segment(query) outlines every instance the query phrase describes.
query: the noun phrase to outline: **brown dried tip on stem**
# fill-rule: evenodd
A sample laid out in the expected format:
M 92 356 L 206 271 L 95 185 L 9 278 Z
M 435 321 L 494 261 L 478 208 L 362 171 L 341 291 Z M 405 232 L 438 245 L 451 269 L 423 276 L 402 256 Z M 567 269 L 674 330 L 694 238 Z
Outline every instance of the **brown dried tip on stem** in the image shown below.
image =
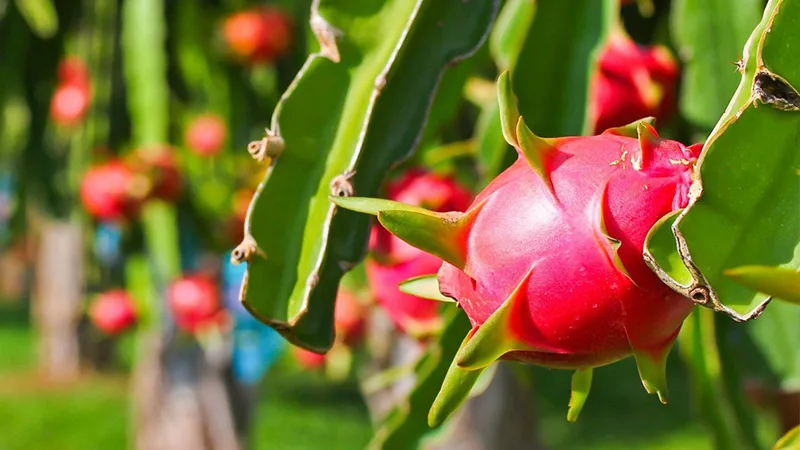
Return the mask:
M 690 295 L 691 300 L 696 303 L 700 305 L 704 305 L 708 303 L 709 299 L 709 294 L 707 288 L 699 286 L 691 290 Z
M 267 158 L 274 158 L 280 155 L 284 148 L 284 140 L 278 136 L 272 135 L 268 135 L 260 140 L 251 142 L 248 146 L 248 151 L 253 158 L 258 162 L 262 162 Z
M 234 249 L 231 255 L 231 264 L 237 265 L 245 261 L 249 261 L 253 254 L 257 254 L 263 258 L 266 258 L 266 254 L 258 246 L 254 238 L 249 234 L 244 237 L 242 242 Z
M 346 197 L 350 197 L 354 195 L 354 188 L 350 180 L 355 175 L 355 171 L 349 170 L 333 178 L 330 184 L 330 191 L 332 196 Z

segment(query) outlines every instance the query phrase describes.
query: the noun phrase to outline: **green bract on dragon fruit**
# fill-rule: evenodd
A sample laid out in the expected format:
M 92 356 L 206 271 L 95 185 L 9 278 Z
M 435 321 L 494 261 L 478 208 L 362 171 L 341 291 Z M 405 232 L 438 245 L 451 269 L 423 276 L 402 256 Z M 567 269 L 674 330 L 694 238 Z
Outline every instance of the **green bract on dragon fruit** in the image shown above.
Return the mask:
M 651 227 L 664 215 L 686 206 L 695 162 L 702 148 L 660 138 L 647 118 L 624 127 L 610 129 L 597 136 L 544 139 L 533 134 L 519 115 L 506 73 L 498 81 L 504 137 L 518 150 L 519 159 L 481 191 L 467 210 L 440 213 L 388 200 L 353 198 L 333 198 L 340 206 L 377 215 L 381 224 L 398 238 L 445 261 L 438 273 L 439 290 L 446 296 L 456 300 L 474 326 L 461 345 L 429 416 L 430 425 L 438 424 L 464 400 L 483 369 L 500 358 L 575 371 L 568 419 L 575 420 L 587 396 L 593 369 L 634 355 L 645 388 L 666 403 L 665 363 L 668 352 L 694 303 L 663 285 L 642 258 L 644 240 Z

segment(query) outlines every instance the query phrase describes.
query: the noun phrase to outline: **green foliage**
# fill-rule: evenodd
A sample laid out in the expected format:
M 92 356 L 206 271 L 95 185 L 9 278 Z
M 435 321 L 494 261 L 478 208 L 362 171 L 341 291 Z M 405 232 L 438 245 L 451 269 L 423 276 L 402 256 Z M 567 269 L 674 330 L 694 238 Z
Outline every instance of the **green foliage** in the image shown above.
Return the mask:
M 506 2 L 501 12 L 490 36 L 490 50 L 495 63 L 500 71 L 512 70 L 516 65 L 535 15 L 536 3 L 525 0 L 512 0 Z M 502 171 L 516 155 L 509 151 L 510 147 L 503 137 L 500 127 L 500 112 L 499 105 L 493 91 L 486 99 L 480 102 L 481 112 L 476 124 L 475 140 L 478 148 L 477 155 L 483 169 L 482 176 L 487 183 Z
M 591 132 L 593 126 L 589 104 L 591 81 L 607 36 L 616 24 L 619 5 L 615 0 L 579 0 L 567 2 L 559 0 L 544 0 L 539 2 L 532 25 L 529 29 L 516 64 L 511 73 L 514 91 L 519 98 L 520 112 L 526 119 L 531 130 L 537 135 L 547 137 L 584 135 Z
M 758 346 L 772 372 L 776 376 L 780 389 L 787 392 L 793 392 L 800 389 L 800 351 L 797 344 L 800 340 L 800 306 L 779 302 L 773 302 L 764 312 L 760 318 L 752 323 L 749 328 L 750 334 Z
M 785 434 L 776 444 L 773 448 L 775 450 L 791 450 L 800 447 L 800 424 Z
M 502 135 L 510 136 L 535 170 L 545 145 L 534 136 L 586 135 L 592 131 L 591 89 L 601 49 L 620 25 L 618 0 L 511 0 L 459 1 L 431 0 L 317 0 L 278 0 L 265 3 L 292 12 L 296 34 L 291 53 L 275 63 L 244 65 L 225 48 L 221 22 L 227 15 L 265 2 L 131 0 L 113 1 L 0 0 L 0 111 L 0 175 L 12 174 L 20 184 L 12 208 L 21 220 L 37 207 L 56 217 L 79 211 L 75 193 L 91 160 L 123 156 L 130 150 L 162 145 L 173 146 L 187 191 L 179 203 L 151 200 L 143 205 L 141 220 L 126 223 L 125 272 L 88 277 L 89 290 L 126 284 L 141 308 L 140 331 L 160 325 L 164 287 L 194 262 L 179 255 L 179 240 L 196 231 L 205 250 L 229 249 L 231 238 L 221 225 L 229 219 L 234 192 L 252 187 L 255 170 L 260 182 L 251 204 L 240 254 L 249 258 L 243 302 L 253 314 L 299 346 L 324 351 L 332 346 L 334 298 L 343 275 L 365 256 L 370 219 L 342 208 L 378 194 L 390 171 L 406 162 L 453 174 L 474 187 L 484 186 L 517 157 Z M 646 254 L 660 277 L 678 291 L 741 321 L 761 314 L 769 296 L 797 303 L 800 256 L 800 97 L 794 88 L 800 86 L 798 23 L 800 0 L 771 0 L 759 24 L 762 0 L 675 0 L 638 3 L 647 19 L 635 18 L 636 37 L 673 45 L 683 64 L 678 117 L 664 134 L 686 142 L 710 134 L 700 161 L 690 207 L 662 219 L 649 234 Z M 670 419 L 675 403 L 660 413 L 617 386 L 616 368 L 576 374 L 569 418 L 578 416 L 592 379 L 610 378 L 585 407 L 583 423 L 569 425 L 563 419 L 566 376 L 536 372 L 546 444 L 571 448 L 654 448 L 651 431 L 679 436 L 658 440 L 687 448 L 703 439 L 696 425 Z M 513 342 L 486 328 L 459 357 L 457 351 L 470 326 L 462 312 L 445 304 L 445 329 L 414 365 L 415 383 L 408 397 L 377 423 L 371 448 L 413 448 L 426 438 L 446 436 L 449 427 L 431 429 L 490 378 L 458 367 L 460 361 L 474 370 Z M 728 341 L 730 328 L 708 309 L 700 309 L 687 320 L 680 338 L 680 352 L 693 380 L 697 409 L 719 449 L 758 448 L 753 409 L 741 399 L 736 350 Z M 290 373 L 268 394 L 267 417 L 256 429 L 256 444 L 312 448 L 335 441 L 353 449 L 367 441 L 366 414 L 354 391 L 328 396 L 321 380 Z M 102 424 L 121 403 L 121 393 L 78 386 L 76 395 L 35 401 L 56 406 L 46 414 L 26 412 L 30 398 L 20 395 L 0 407 L 12 419 L 0 433 L 0 447 L 15 444 L 13 430 L 35 430 L 70 415 L 64 448 L 123 445 L 118 419 L 98 441 L 82 439 L 85 423 Z M 773 301 L 758 320 L 745 327 L 784 391 L 800 387 L 798 306 Z M 47 115 L 59 60 L 68 54 L 83 58 L 92 74 L 91 110 L 79 128 L 59 128 Z M 438 255 L 460 264 L 462 248 L 445 248 L 435 240 L 457 228 L 440 217 L 404 210 L 381 214 L 386 228 L 401 228 L 397 216 L 416 219 L 401 231 L 415 239 L 432 241 Z M 208 111 L 221 116 L 228 127 L 225 151 L 211 158 L 194 155 L 181 140 L 191 118 Z M 267 114 L 277 105 L 269 130 L 264 165 L 256 169 L 243 147 L 264 127 Z M 400 285 L 403 291 L 446 302 L 431 276 Z M 519 111 L 496 100 L 496 88 L 519 95 Z M 19 341 L 13 341 L 4 364 L 20 365 Z M 619 436 L 604 435 L 616 422 L 637 424 Z M 623 6 L 627 25 L 637 6 Z M 381 202 L 360 208 L 377 214 Z
M 332 191 L 353 189 L 360 195 L 375 195 L 387 170 L 410 153 L 417 141 L 443 68 L 473 52 L 483 40 L 496 12 L 496 2 L 447 3 L 427 1 L 417 3 L 372 1 L 347 3 L 320 1 L 314 14 L 314 31 L 322 45 L 320 53 L 311 56 L 277 107 L 271 129 L 285 141 L 285 149 L 253 200 L 247 226 L 266 259 L 254 255 L 249 259 L 244 304 L 259 319 L 272 325 L 293 343 L 310 349 L 327 350 L 333 342 L 332 314 L 335 295 L 341 275 L 363 257 L 369 222 L 365 217 L 338 210 L 327 200 Z
M 795 270 L 800 266 L 800 193 L 796 171 L 800 166 L 800 153 L 796 152 L 800 119 L 800 106 L 785 101 L 797 101 L 791 83 L 800 81 L 800 70 L 792 61 L 797 58 L 796 47 L 785 44 L 796 39 L 794 18 L 800 11 L 798 1 L 770 1 L 763 19 L 748 40 L 742 64 L 742 81 L 727 110 L 706 143 L 697 168 L 698 180 L 692 190 L 694 195 L 689 205 L 669 227 L 662 225 L 652 230 L 646 254 L 653 258 L 651 267 L 673 288 L 698 301 L 708 300 L 708 306 L 742 321 L 756 316 L 763 310 L 767 296 L 742 286 L 724 275 L 725 270 L 747 265 L 779 266 Z M 674 233 L 677 246 L 662 234 Z M 676 252 L 683 263 L 675 266 Z
M 52 0 L 16 0 L 16 5 L 32 30 L 41 38 L 52 38 L 58 30 L 58 17 Z
M 740 56 L 741 50 L 752 30 L 758 23 L 763 4 L 761 0 L 732 0 L 714 1 L 692 0 L 677 0 L 673 2 L 670 22 L 673 39 L 684 64 L 680 104 L 681 111 L 686 119 L 706 132 L 710 131 L 724 112 L 733 93 L 736 89 L 738 77 L 731 63 Z
M 703 307 L 694 311 L 685 322 L 678 339 L 678 347 L 692 377 L 694 400 L 700 416 L 706 424 L 713 437 L 714 449 L 756 449 L 760 448 L 755 436 L 753 414 L 739 408 L 739 395 L 740 386 L 728 384 L 725 372 L 735 370 L 732 365 L 727 364 L 721 352 L 714 312 Z

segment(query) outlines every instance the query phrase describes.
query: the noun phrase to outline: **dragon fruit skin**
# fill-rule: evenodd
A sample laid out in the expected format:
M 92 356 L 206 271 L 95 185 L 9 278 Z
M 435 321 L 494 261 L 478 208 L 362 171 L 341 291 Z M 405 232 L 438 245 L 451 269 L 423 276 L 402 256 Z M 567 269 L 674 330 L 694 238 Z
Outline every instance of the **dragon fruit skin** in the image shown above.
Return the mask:
M 370 243 L 372 255 L 364 264 L 370 289 L 373 295 L 398 329 L 414 336 L 424 337 L 440 325 L 439 305 L 434 302 L 401 292 L 397 285 L 410 278 L 423 275 L 435 274 L 441 266 L 443 260 L 410 245 L 388 232 L 379 223 L 372 228 Z M 472 198 L 472 194 L 453 180 L 419 168 L 414 168 L 407 171 L 397 180 L 387 185 L 387 194 L 389 198 L 408 204 L 429 208 L 436 211 L 453 210 L 465 211 Z
M 650 117 L 594 136 L 544 139 L 534 135 L 519 115 L 507 72 L 497 81 L 504 138 L 517 149 L 520 158 L 482 191 L 465 212 L 435 212 L 388 200 L 352 198 L 331 198 L 339 206 L 376 215 L 386 229 L 409 243 L 445 260 L 437 276 L 441 294 L 456 300 L 474 325 L 459 349 L 429 414 L 429 425 L 437 426 L 464 401 L 483 370 L 498 359 L 510 359 L 554 368 L 575 369 L 568 420 L 576 420 L 591 387 L 592 369 L 634 355 L 645 389 L 666 404 L 666 358 L 684 320 L 692 310 L 695 303 L 664 286 L 643 261 L 643 244 L 651 227 L 669 213 L 686 206 L 695 163 L 702 145 L 687 146 L 658 137 Z
M 660 121 L 669 119 L 675 109 L 677 84 L 679 76 L 679 65 L 664 46 L 644 47 L 639 45 L 621 31 L 612 34 L 605 49 L 601 55 L 599 71 L 593 79 L 591 102 L 591 109 L 595 125 L 595 134 L 609 128 L 622 126 L 643 117 L 652 116 Z
M 519 305 L 509 319 L 509 332 L 521 348 L 507 357 L 550 367 L 577 369 L 607 364 L 629 356 L 634 349 L 659 355 L 668 349 L 694 304 L 662 284 L 641 259 L 644 241 L 651 226 L 664 215 L 686 205 L 691 176 L 691 162 L 697 158 L 698 147 L 687 148 L 677 142 L 658 139 L 649 125 L 642 125 L 651 143 L 607 132 L 596 137 L 555 139 L 549 142 L 555 149 L 546 165 L 553 191 L 522 158 L 480 193 L 466 214 L 479 208 L 467 236 L 464 271 L 446 262 L 438 273 L 442 293 L 457 300 L 474 325 L 479 327 L 511 297 L 518 284 L 524 283 L 523 290 L 515 300 Z M 615 250 L 621 265 L 615 264 Z

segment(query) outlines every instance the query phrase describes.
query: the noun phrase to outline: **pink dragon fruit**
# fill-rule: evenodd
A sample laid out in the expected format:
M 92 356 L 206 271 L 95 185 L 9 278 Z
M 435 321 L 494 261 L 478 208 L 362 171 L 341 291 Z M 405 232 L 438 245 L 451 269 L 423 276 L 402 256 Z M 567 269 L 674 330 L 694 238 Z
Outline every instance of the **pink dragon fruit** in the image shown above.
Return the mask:
M 371 257 L 367 259 L 365 266 L 370 290 L 396 326 L 402 331 L 421 338 L 428 335 L 440 326 L 439 305 L 434 302 L 401 292 L 397 287 L 399 283 L 413 277 L 424 275 L 435 274 L 442 264 L 442 260 L 430 254 L 417 249 L 391 234 L 378 224 L 373 227 L 370 241 Z M 405 203 L 428 208 L 435 211 L 465 210 L 472 199 L 472 195 L 450 178 L 443 177 L 416 167 L 408 171 L 396 181 L 388 185 L 387 192 L 389 198 Z
M 463 401 L 482 370 L 500 358 L 551 367 L 576 370 L 568 420 L 576 420 L 590 387 L 592 369 L 634 355 L 645 388 L 666 403 L 665 365 L 668 351 L 694 304 L 661 283 L 645 264 L 642 254 L 647 231 L 663 216 L 686 205 L 695 161 L 701 148 L 659 138 L 647 119 L 605 132 L 600 136 L 545 139 L 533 135 L 518 112 L 506 73 L 498 80 L 504 137 L 518 150 L 519 159 L 485 188 L 465 212 L 438 213 L 388 200 L 333 198 L 340 206 L 375 214 L 387 230 L 415 246 L 445 260 L 437 276 L 441 293 L 457 301 L 474 325 L 457 354 L 429 416 L 429 423 L 436 426 Z
M 591 108 L 597 133 L 609 128 L 622 126 L 643 117 L 652 116 L 659 120 L 667 120 L 673 112 L 675 105 L 675 94 L 679 73 L 678 65 L 665 47 L 659 46 L 647 48 L 637 44 L 621 30 L 612 34 L 606 47 L 601 56 L 599 70 L 593 81 Z

